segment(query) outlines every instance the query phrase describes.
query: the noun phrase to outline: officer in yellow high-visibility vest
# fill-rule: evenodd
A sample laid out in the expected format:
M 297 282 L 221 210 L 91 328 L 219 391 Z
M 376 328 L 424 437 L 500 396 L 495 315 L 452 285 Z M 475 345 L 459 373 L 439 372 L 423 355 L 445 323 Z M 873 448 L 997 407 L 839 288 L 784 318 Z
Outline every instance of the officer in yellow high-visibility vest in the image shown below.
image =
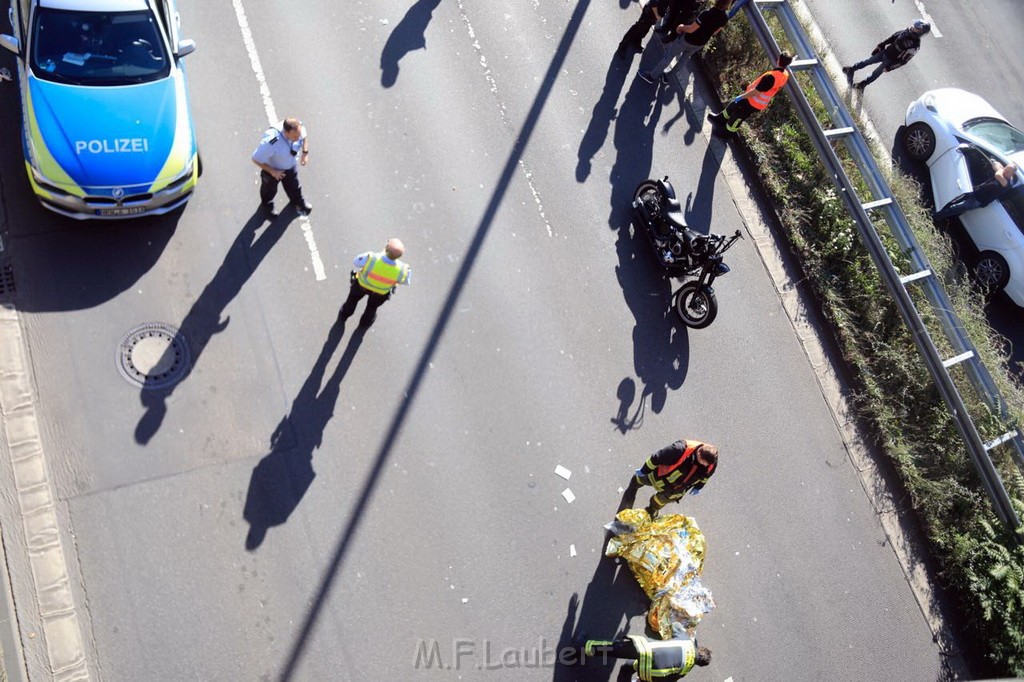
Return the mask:
M 709 114 L 709 118 L 713 121 L 725 120 L 726 124 L 726 130 L 730 133 L 735 133 L 743 122 L 754 113 L 765 109 L 779 90 L 788 82 L 789 74 L 786 69 L 794 59 L 790 54 L 783 52 L 778 58 L 776 68 L 765 72 L 749 85 L 744 93 L 732 100 L 722 112 Z
M 406 285 L 410 283 L 410 267 L 399 259 L 404 255 L 404 246 L 399 238 L 391 238 L 387 243 L 383 251 L 362 253 L 354 259 L 354 270 L 351 277 L 350 292 L 340 311 L 340 317 L 345 320 L 352 315 L 361 298 L 368 297 L 367 305 L 358 325 L 364 329 L 371 326 L 376 318 L 376 310 L 389 299 L 395 287 L 401 284 Z
M 660 511 L 667 503 L 680 500 L 686 493 L 697 494 L 712 476 L 717 466 L 719 454 L 717 448 L 713 445 L 694 440 L 685 440 L 672 443 L 653 454 L 636 472 L 629 486 L 634 489 L 639 486 L 650 485 L 657 490 L 650 500 L 647 510 L 652 519 L 657 517 Z
M 587 640 L 584 646 L 584 654 L 587 659 L 617 658 L 630 660 L 635 672 L 635 677 L 644 682 L 674 681 L 684 677 L 695 666 L 707 666 L 711 661 L 711 649 L 698 646 L 696 640 L 690 638 L 678 623 L 673 623 L 673 639 L 665 640 L 650 640 L 640 635 L 629 635 L 612 641 L 600 640 Z

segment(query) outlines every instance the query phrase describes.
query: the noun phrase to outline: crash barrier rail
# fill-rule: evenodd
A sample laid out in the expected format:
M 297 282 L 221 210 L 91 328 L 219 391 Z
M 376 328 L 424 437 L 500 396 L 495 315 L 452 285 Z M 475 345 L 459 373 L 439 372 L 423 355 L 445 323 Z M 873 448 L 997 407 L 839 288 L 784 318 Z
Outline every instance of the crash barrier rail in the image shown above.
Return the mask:
M 788 0 L 741 0 L 732 11 L 744 10 L 760 43 L 774 63 L 781 51 L 761 10 L 773 12 L 798 57 L 790 65 L 790 71 L 808 73 L 818 96 L 831 116 L 831 128 L 823 128 L 796 79 L 791 79 L 787 89 L 798 115 L 816 147 L 861 235 L 862 240 L 911 333 L 940 394 L 951 412 L 957 429 L 999 518 L 1012 532 L 1022 526 L 989 452 L 1000 447 L 1010 447 L 1017 466 L 1024 471 L 1024 441 L 1017 427 L 988 442 L 983 440 L 950 373 L 951 367 L 962 367 L 981 400 L 1007 423 L 1012 423 L 1006 402 L 956 314 L 942 285 L 919 245 L 904 212 L 898 204 L 866 141 L 863 137 Z M 944 359 L 933 341 L 909 292 L 910 287 L 921 289 L 954 352 L 953 356 Z M 901 275 L 895 267 L 869 215 L 881 215 L 914 270 L 911 274 Z M 843 141 L 862 175 L 871 195 L 871 201 L 862 202 L 831 143 Z

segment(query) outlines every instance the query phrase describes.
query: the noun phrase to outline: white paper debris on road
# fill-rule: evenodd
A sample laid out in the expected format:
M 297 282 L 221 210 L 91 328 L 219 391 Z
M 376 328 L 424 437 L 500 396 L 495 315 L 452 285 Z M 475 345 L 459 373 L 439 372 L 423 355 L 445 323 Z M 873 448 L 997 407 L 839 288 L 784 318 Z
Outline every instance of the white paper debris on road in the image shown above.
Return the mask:
M 571 476 L 571 471 L 567 469 L 561 465 L 557 465 L 555 471 L 556 474 L 566 480 L 569 480 Z
M 576 549 L 574 544 L 570 544 L 570 556 L 574 558 L 577 554 Z
M 462 598 L 462 603 L 464 604 L 468 603 L 468 598 Z
M 562 491 L 562 495 L 565 500 L 569 503 L 573 503 L 575 496 L 572 491 L 568 488 Z

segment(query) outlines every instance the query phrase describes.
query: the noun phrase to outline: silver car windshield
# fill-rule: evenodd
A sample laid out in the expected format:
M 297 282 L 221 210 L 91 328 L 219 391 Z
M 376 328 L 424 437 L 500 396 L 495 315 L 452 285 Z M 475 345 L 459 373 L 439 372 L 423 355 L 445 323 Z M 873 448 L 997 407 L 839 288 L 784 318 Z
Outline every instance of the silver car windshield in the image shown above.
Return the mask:
M 155 17 L 148 11 L 116 12 L 83 12 L 37 8 L 31 45 L 31 66 L 34 74 L 41 79 L 70 84 L 106 86 L 135 84 L 164 78 L 169 75 L 170 63 Z
M 1005 122 L 997 119 L 986 118 L 968 120 L 963 126 L 964 131 L 984 141 L 1003 154 L 1008 156 L 1024 149 L 1024 133 Z

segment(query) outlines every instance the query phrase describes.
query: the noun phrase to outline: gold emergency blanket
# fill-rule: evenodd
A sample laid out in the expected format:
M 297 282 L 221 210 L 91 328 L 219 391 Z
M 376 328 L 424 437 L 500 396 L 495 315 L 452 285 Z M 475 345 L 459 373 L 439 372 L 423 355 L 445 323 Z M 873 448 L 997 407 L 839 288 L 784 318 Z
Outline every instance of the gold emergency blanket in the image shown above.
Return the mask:
M 672 623 L 679 623 L 692 638 L 700 619 L 716 606 L 710 591 L 701 584 L 700 577 L 706 552 L 705 539 L 694 518 L 676 514 L 662 516 L 652 521 L 645 509 L 627 509 L 618 513 L 614 522 L 607 527 L 617 534 L 608 542 L 605 553 L 609 557 L 623 557 L 652 603 L 648 613 L 648 623 L 664 639 L 673 638 Z

